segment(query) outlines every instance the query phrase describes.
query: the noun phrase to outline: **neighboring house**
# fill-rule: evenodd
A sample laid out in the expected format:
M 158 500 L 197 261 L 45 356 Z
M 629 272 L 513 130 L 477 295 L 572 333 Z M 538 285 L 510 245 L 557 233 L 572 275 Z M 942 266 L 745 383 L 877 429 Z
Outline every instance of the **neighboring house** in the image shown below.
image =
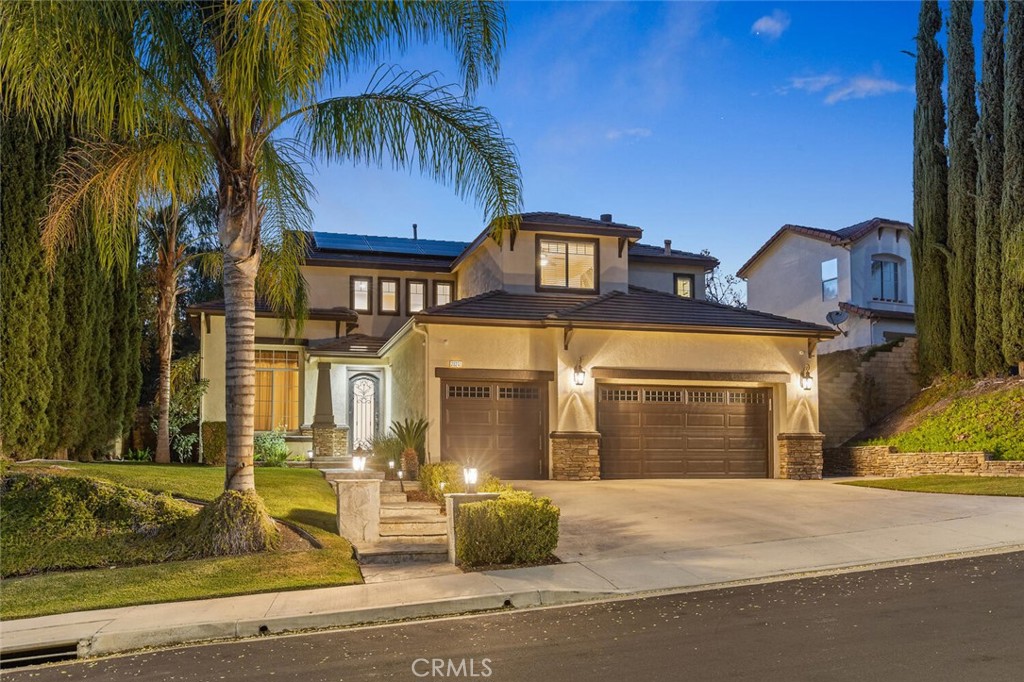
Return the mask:
M 739 269 L 738 275 L 747 281 L 747 300 L 750 308 L 826 325 L 826 314 L 837 309 L 848 314 L 847 320 L 839 326 L 845 334 L 820 344 L 821 353 L 871 346 L 914 334 L 914 287 L 910 240 L 912 226 L 907 223 L 880 218 L 873 219 L 835 231 L 804 226 L 784 225 Z
M 506 232 L 499 243 L 486 230 L 470 243 L 315 232 L 303 271 L 309 286 L 310 316 L 299 339 L 282 339 L 279 321 L 262 308 L 257 319 L 257 430 L 284 425 L 298 452 L 312 444 L 318 455 L 342 454 L 366 448 L 391 420 L 424 415 L 430 423 L 426 447 L 428 461 L 457 460 L 511 479 L 545 478 L 570 479 L 651 477 L 820 477 L 820 463 L 814 347 L 835 334 L 827 327 L 704 301 L 704 276 L 718 261 L 703 255 L 639 243 L 643 230 L 602 216 L 597 220 L 554 213 L 526 213 L 517 233 Z M 202 374 L 211 382 L 202 409 L 203 420 L 224 421 L 224 322 L 222 302 L 195 306 L 190 310 L 202 340 Z

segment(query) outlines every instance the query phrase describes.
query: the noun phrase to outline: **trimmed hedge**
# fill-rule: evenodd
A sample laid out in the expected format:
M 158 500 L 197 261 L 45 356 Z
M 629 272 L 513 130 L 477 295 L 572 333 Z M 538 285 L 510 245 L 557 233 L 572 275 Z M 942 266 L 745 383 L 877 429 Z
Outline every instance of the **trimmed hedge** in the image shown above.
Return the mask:
M 511 565 L 537 564 L 551 560 L 558 542 L 560 510 L 547 497 L 537 498 L 527 491 L 504 491 L 497 499 L 460 505 L 456 521 L 456 553 L 459 561 L 468 566 Z
M 451 461 L 436 462 L 420 466 L 419 477 L 421 488 L 430 498 L 439 503 L 443 503 L 445 493 L 466 493 L 462 464 Z M 508 484 L 504 484 L 497 477 L 484 473 L 480 478 L 477 488 L 477 492 L 510 492 L 513 488 Z M 442 493 L 441 482 L 445 484 Z
M 218 422 L 204 421 L 202 425 L 202 445 L 203 463 L 212 466 L 224 466 L 226 459 L 226 422 Z

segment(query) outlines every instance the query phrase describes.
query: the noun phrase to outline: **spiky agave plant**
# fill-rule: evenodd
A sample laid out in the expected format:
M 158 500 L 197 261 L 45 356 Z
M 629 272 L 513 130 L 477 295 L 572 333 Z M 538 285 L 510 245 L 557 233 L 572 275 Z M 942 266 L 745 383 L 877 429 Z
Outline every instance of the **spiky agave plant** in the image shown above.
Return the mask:
M 424 450 L 426 433 L 429 427 L 429 421 L 421 417 L 414 419 L 408 417 L 401 421 L 393 421 L 391 429 L 397 439 L 402 443 L 403 449 L 401 457 L 403 470 L 407 473 L 410 480 L 416 480 L 418 476 L 419 464 L 419 453 Z

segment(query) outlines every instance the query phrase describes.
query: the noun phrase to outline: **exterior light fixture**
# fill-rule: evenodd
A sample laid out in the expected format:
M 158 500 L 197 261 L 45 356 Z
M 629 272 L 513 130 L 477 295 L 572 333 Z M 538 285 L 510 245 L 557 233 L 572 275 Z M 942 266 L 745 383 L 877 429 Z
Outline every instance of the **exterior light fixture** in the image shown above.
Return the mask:
M 813 384 L 813 378 L 809 366 L 805 366 L 805 367 L 800 376 L 800 385 L 803 390 L 808 391 L 812 390 Z
M 582 366 L 582 358 L 580 358 L 577 363 L 573 371 L 573 380 L 576 386 L 583 386 L 586 377 L 586 373 Z
M 393 480 L 395 472 L 395 460 L 388 460 L 388 476 L 389 480 Z
M 446 482 L 442 480 L 438 484 L 440 490 L 442 494 L 444 494 L 444 490 L 446 486 Z
M 367 458 L 364 456 L 357 456 L 352 457 L 352 466 L 355 471 L 363 471 L 365 470 Z
M 307 457 L 309 465 L 309 468 L 312 468 L 313 461 L 315 454 L 314 449 L 311 448 L 307 450 Z
M 475 468 L 464 468 L 463 472 L 464 474 L 464 479 L 466 486 L 467 492 L 471 494 L 476 494 L 476 486 L 478 479 L 478 470 Z

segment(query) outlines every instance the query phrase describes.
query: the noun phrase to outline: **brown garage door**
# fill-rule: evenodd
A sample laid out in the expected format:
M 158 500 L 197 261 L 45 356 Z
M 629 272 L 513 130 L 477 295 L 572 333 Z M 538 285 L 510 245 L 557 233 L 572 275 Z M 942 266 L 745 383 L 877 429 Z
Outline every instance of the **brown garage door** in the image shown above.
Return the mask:
M 750 389 L 703 387 L 606 385 L 599 387 L 598 406 L 598 426 L 601 433 L 601 478 L 768 477 L 769 416 L 770 400 L 769 389 Z
M 547 386 L 543 383 L 449 381 L 442 382 L 442 459 L 470 464 L 504 479 L 531 479 L 546 478 L 546 434 Z

